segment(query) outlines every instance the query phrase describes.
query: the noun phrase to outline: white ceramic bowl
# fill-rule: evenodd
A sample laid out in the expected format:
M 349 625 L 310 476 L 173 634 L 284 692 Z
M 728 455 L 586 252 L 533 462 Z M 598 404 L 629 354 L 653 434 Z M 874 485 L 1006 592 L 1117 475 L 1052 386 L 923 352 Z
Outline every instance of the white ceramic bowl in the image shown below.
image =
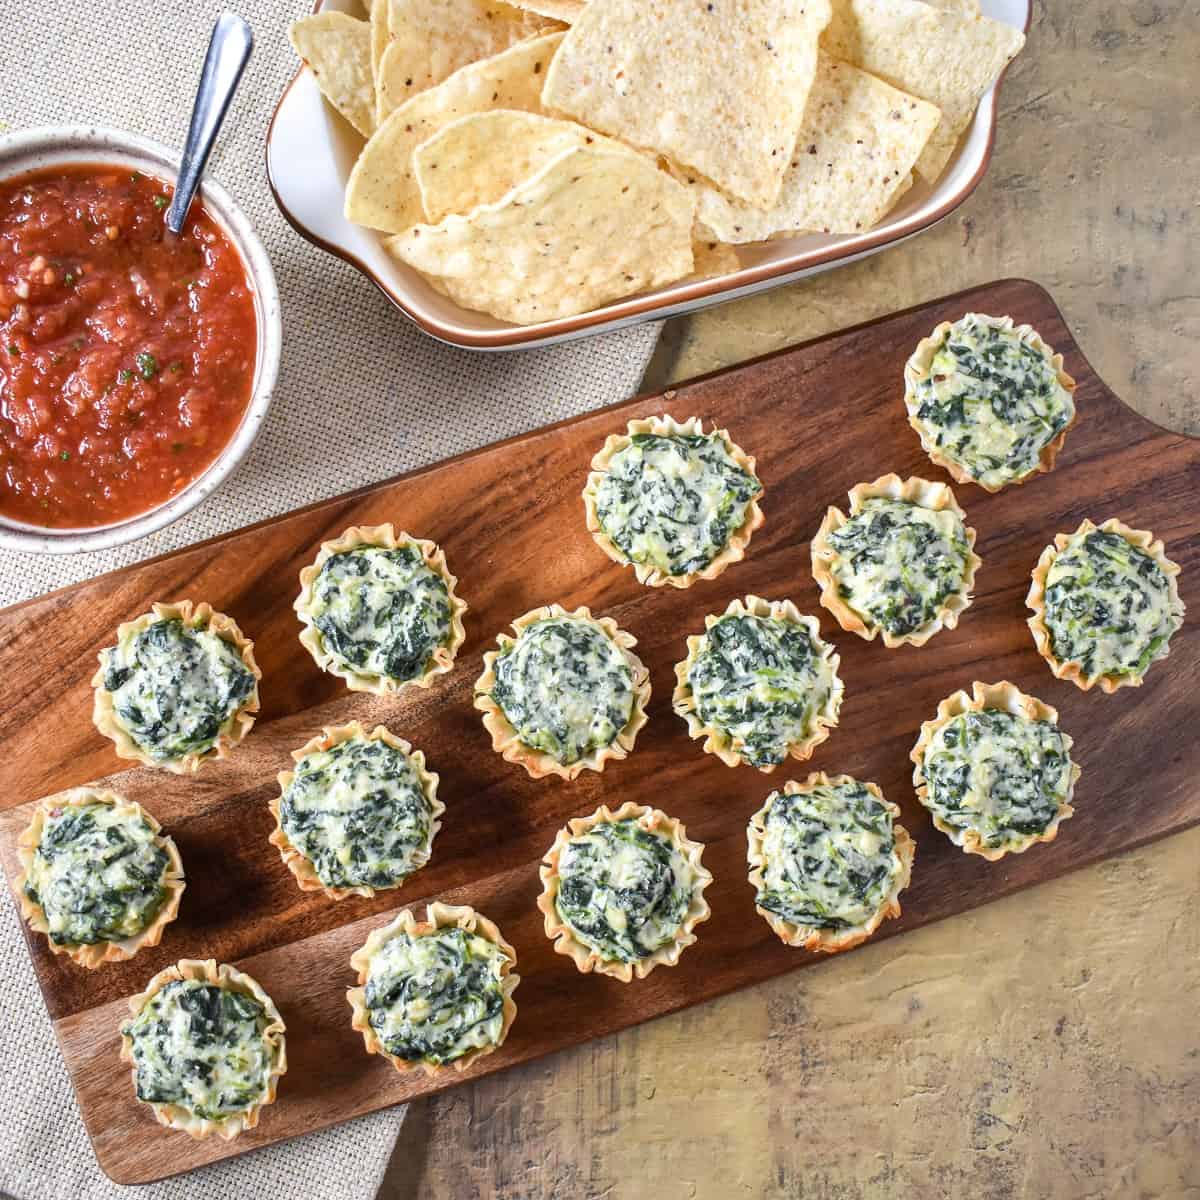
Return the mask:
M 223 482 L 249 450 L 265 418 L 276 381 L 281 347 L 281 320 L 278 293 L 270 261 L 252 226 L 225 190 L 207 179 L 199 192 L 206 209 L 239 252 L 252 285 L 257 325 L 257 356 L 250 402 L 234 435 L 206 470 L 164 503 L 144 513 L 111 524 L 80 529 L 45 529 L 0 516 L 0 547 L 35 553 L 72 553 L 101 550 L 128 543 L 167 526 L 197 506 Z M 0 136 L 0 181 L 45 167 L 75 163 L 117 163 L 173 180 L 178 172 L 179 154 L 158 142 L 140 136 L 94 126 L 54 126 Z
M 574 316 L 519 327 L 461 307 L 434 290 L 417 272 L 385 253 L 382 233 L 350 223 L 343 214 L 345 184 L 364 141 L 323 99 L 312 73 L 301 67 L 279 101 L 268 132 L 267 161 L 269 182 L 281 212 L 304 238 L 358 268 L 404 314 L 428 334 L 454 345 L 483 350 L 530 348 L 685 313 L 776 287 L 866 257 L 927 229 L 946 217 L 972 193 L 986 171 L 994 140 L 1001 76 L 985 94 L 950 163 L 934 186 L 919 180 L 878 226 L 851 236 L 807 235 L 736 247 L 740 269 L 722 276 L 669 285 Z M 1028 31 L 1032 0 L 980 0 L 983 13 L 997 20 Z M 356 0 L 315 0 L 315 9 L 360 12 Z

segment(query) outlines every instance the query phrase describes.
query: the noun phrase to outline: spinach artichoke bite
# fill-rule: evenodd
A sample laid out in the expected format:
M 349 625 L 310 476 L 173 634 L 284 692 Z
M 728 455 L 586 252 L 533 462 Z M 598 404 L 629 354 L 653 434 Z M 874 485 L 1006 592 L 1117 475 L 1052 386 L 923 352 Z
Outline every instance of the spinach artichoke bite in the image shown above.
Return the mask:
M 973 683 L 971 696 L 961 689 L 940 702 L 934 719 L 924 722 L 910 757 L 915 765 L 914 783 L 919 800 L 930 811 L 934 825 L 964 851 L 995 861 L 1010 853 L 1022 853 L 1036 843 L 1054 840 L 1060 823 L 1074 814 L 1071 801 L 1081 771 L 1070 755 L 1073 740 L 1057 726 L 1058 711 L 1005 681 L 995 684 Z
M 476 684 L 474 706 L 481 711 L 495 751 L 536 779 L 552 774 L 571 781 L 585 770 L 602 771 L 608 760 L 626 758 L 647 718 L 645 709 L 650 697 L 649 671 L 632 651 L 637 641 L 608 617 L 594 617 L 586 606 L 569 612 L 555 603 L 529 611 L 512 622 L 513 636 L 498 634 L 498 649 L 484 653 L 484 670 Z
M 690 737 L 704 740 L 704 749 L 730 766 L 749 764 L 768 774 L 790 757 L 805 761 L 836 725 L 845 689 L 838 673 L 840 659 L 833 646 L 821 639 L 817 618 L 799 613 L 792 601 L 770 601 L 751 595 L 733 600 L 721 615 L 707 615 L 705 633 L 687 638 L 688 654 L 675 668 L 677 683 L 673 695 L 674 711 L 687 722 Z
M 940 323 L 929 337 L 922 339 L 905 366 L 905 402 L 909 421 L 930 458 L 960 483 L 973 482 L 991 493 L 1052 469 L 1076 415 L 1074 398 L 1075 382 L 1063 369 L 1063 357 L 1053 351 L 1029 325 L 1015 326 L 1011 318 L 968 313 L 957 321 Z
M 391 524 L 351 528 L 334 540 L 323 543 L 314 562 L 300 571 L 301 592 L 293 605 L 303 627 L 299 638 L 320 669 L 343 679 L 350 689 L 383 695 L 396 694 L 408 686 L 429 688 L 437 676 L 450 671 L 465 637 L 463 618 L 468 606 L 455 593 L 456 577 L 449 572 L 444 553 L 435 543 L 395 531 Z
M 821 603 L 846 631 L 872 641 L 878 634 L 889 649 L 906 644 L 921 646 L 942 628 L 954 628 L 962 612 L 969 606 L 975 575 L 981 561 L 974 551 L 976 532 L 965 524 L 965 515 L 948 486 L 913 477 L 904 480 L 892 473 L 869 483 L 858 484 L 848 492 L 849 516 L 831 505 L 811 545 L 812 571 L 821 591 Z
M 258 684 L 262 677 L 253 655 L 253 643 L 244 636 L 234 620 L 205 603 L 186 601 L 152 604 L 152 611 L 118 627 L 116 645 L 99 652 L 99 669 L 91 681 L 94 691 L 93 721 L 98 731 L 113 741 L 118 756 L 181 774 L 194 773 L 205 761 L 222 758 L 250 732 L 259 706 Z
M 132 958 L 142 947 L 158 945 L 168 924 L 176 918 L 185 885 L 183 866 L 174 840 L 163 833 L 157 820 L 136 803 L 106 789 L 79 786 L 46 798 L 35 807 L 30 824 L 17 839 L 17 855 L 22 868 L 15 884 L 22 914 L 32 930 L 46 935 L 50 949 L 89 969 Z
M 904 827 L 896 822 L 900 808 L 886 800 L 876 784 L 844 775 L 830 776 L 818 771 L 801 783 L 790 781 L 769 796 L 761 809 L 752 816 L 747 829 L 749 880 L 756 891 L 756 909 L 785 944 L 830 953 L 851 949 L 870 938 L 884 920 L 900 916 L 899 894 L 909 883 L 916 845 Z
M 1183 623 L 1185 608 L 1178 589 L 1179 566 L 1165 556 L 1163 543 L 1147 531 L 1133 529 L 1113 517 L 1097 526 L 1087 519 L 1071 534 L 1057 533 L 1053 544 L 1046 547 L 1033 571 L 1026 603 L 1034 615 L 1027 620 L 1038 650 L 1056 677 L 1069 680 L 1085 691 L 1096 685 L 1109 694 L 1124 686 L 1140 686 L 1151 664 L 1168 656 L 1170 639 Z
M 273 1001 L 256 980 L 233 967 L 210 960 L 182 960 L 155 975 L 142 993 L 129 1000 L 130 1017 L 121 1027 L 121 1060 L 130 1064 L 137 1099 L 150 1105 L 159 1123 L 198 1138 L 216 1135 L 227 1141 L 258 1125 L 261 1110 L 275 1101 L 279 1080 L 287 1069 L 284 1023 Z
M 604 805 L 589 817 L 572 819 L 557 835 L 540 868 L 543 889 L 536 902 L 544 917 L 545 932 L 557 953 L 571 957 L 580 972 L 598 972 L 626 982 L 643 978 L 658 965 L 676 965 L 683 950 L 697 939 L 693 929 L 711 914 L 703 893 L 713 878 L 701 863 L 704 846 L 688 839 L 683 825 L 658 810 L 628 801 L 613 813 Z
M 625 433 L 611 435 L 593 459 L 583 496 L 588 528 L 598 546 L 619 565 L 633 566 L 638 581 L 649 586 L 689 587 L 699 579 L 714 580 L 731 564 L 743 558 L 751 538 L 764 519 L 759 503 L 764 489 L 755 473 L 756 461 L 733 442 L 726 430 L 716 428 L 706 434 L 697 416 L 681 422 L 667 415 L 630 421 Z
M 278 775 L 281 792 L 269 804 L 277 825 L 270 838 L 303 891 L 321 891 L 334 900 L 354 895 L 371 897 L 377 891 L 398 887 L 427 863 L 445 806 L 437 799 L 438 776 L 426 769 L 424 754 L 380 725 L 368 732 L 357 720 L 342 726 L 329 727 L 292 754 L 296 767 Z
M 419 921 L 411 910 L 401 910 L 389 924 L 372 932 L 350 961 L 359 983 L 346 994 L 353 1011 L 352 1026 L 362 1034 L 367 1051 L 385 1057 L 400 1071 L 420 1068 L 431 1076 L 451 1068 L 461 1072 L 479 1058 L 501 1047 L 517 1015 L 513 994 L 521 979 L 515 971 L 516 955 L 495 924 L 468 906 L 453 906 L 434 901 L 427 906 L 425 921 Z

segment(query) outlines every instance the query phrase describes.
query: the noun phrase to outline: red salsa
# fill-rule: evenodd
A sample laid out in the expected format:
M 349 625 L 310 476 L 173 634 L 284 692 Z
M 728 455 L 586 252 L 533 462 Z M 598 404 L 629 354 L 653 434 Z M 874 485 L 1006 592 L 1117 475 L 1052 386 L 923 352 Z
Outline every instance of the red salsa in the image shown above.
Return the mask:
M 170 235 L 163 222 L 172 186 L 140 171 L 106 165 L 56 167 L 0 182 L 0 515 L 39 526 L 64 528 L 106 525 L 154 508 L 201 474 L 234 435 L 250 399 L 256 361 L 256 318 L 252 289 L 238 251 L 197 201 L 180 238 Z

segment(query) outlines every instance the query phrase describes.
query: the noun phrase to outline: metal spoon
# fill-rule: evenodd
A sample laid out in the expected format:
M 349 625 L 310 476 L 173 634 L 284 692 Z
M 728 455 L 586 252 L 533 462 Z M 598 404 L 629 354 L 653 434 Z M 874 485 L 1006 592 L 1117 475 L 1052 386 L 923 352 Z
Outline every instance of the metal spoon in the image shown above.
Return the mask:
M 215 23 L 200 77 L 174 194 L 165 216 L 166 227 L 174 234 L 180 233 L 203 174 L 209 156 L 251 53 L 254 37 L 249 26 L 241 17 L 224 11 Z

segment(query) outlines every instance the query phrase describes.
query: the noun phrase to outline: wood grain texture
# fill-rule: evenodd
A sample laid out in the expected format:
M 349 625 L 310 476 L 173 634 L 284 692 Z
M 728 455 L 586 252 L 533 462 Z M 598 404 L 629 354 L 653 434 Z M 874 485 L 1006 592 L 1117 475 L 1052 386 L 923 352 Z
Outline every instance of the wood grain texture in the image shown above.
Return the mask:
M 771 788 L 809 768 L 798 763 L 769 777 L 706 757 L 670 710 L 671 669 L 705 616 L 748 592 L 792 599 L 838 643 L 847 693 L 840 725 L 810 764 L 875 780 L 900 807 L 919 847 L 904 917 L 880 930 L 879 938 L 944 917 L 1200 820 L 1199 751 L 1189 733 L 1200 714 L 1200 641 L 1189 621 L 1143 686 L 1103 698 L 1054 679 L 1036 654 L 1023 617 L 1028 570 L 1056 531 L 1113 515 L 1160 535 L 1183 570 L 1181 592 L 1193 613 L 1200 601 L 1200 520 L 1195 509 L 1200 444 L 1155 428 L 1116 400 L 1082 360 L 1049 296 L 1034 284 L 1008 280 L 845 332 L 658 396 L 644 397 L 0 613 L 0 655 L 11 698 L 0 724 L 6 787 L 0 800 L 0 850 L 9 879 L 16 871 L 12 845 L 36 796 L 99 777 L 146 805 L 177 839 L 190 883 L 179 918 L 158 949 L 92 974 L 30 946 L 101 1167 L 120 1182 L 142 1182 L 297 1134 L 576 1043 L 816 961 L 779 943 L 755 912 L 745 874 L 744 824 Z M 910 348 L 938 322 L 974 308 L 1030 322 L 1067 357 L 1081 415 L 1053 474 L 995 496 L 957 487 L 983 559 L 975 602 L 960 624 L 921 649 L 888 650 L 841 633 L 817 603 L 807 547 L 827 504 L 887 470 L 944 478 L 924 457 L 903 416 L 901 370 Z M 592 452 L 629 418 L 664 412 L 722 423 L 758 459 L 767 518 L 744 563 L 683 593 L 648 590 L 603 556 L 587 536 L 579 494 Z M 536 863 L 565 819 L 623 799 L 647 799 L 682 819 L 706 850 L 714 915 L 679 965 L 631 985 L 577 974 L 541 934 Z M 470 699 L 482 652 L 514 615 L 550 600 L 611 615 L 636 635 L 654 687 L 649 722 L 632 757 L 573 783 L 532 780 L 494 755 Z M 426 752 L 448 810 L 430 865 L 399 892 L 337 903 L 298 890 L 267 838 L 275 774 L 322 723 L 381 720 Z M 364 1052 L 348 1021 L 349 955 L 396 906 L 433 897 L 470 902 L 497 922 L 519 953 L 518 1019 L 505 1048 L 451 1081 L 402 1076 Z M 263 982 L 287 1020 L 290 1070 L 258 1129 L 227 1146 L 161 1130 L 137 1102 L 115 1053 L 124 1002 L 159 967 L 184 955 L 232 960 Z M 260 723 L 233 756 L 188 780 L 121 766 L 91 726 L 89 676 L 117 624 L 160 598 L 209 599 L 253 636 L 264 675 Z M 457 669 L 427 693 L 387 701 L 348 693 L 338 680 L 320 674 L 299 644 L 292 605 L 299 568 L 346 525 L 389 520 L 441 543 L 471 609 Z M 933 829 L 913 795 L 907 756 L 921 722 L 954 687 L 1005 677 L 1058 707 L 1084 770 L 1075 814 L 1055 843 L 994 865 L 963 855 Z

